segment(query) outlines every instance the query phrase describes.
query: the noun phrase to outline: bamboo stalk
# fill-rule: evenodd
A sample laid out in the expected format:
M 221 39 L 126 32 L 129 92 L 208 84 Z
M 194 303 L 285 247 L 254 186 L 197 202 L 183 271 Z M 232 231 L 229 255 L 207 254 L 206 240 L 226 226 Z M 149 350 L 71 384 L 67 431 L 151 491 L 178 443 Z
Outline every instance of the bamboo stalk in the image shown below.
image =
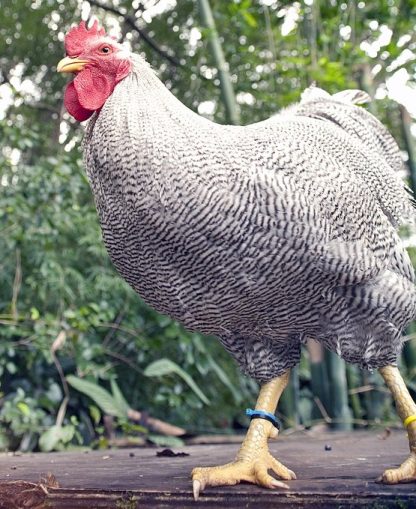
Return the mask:
M 371 99 L 368 105 L 369 110 L 373 115 L 377 116 L 377 108 L 376 104 L 374 100 L 376 89 L 373 78 L 371 74 L 371 70 L 370 65 L 367 63 L 363 64 L 359 78 L 360 88 L 366 92 L 367 92 Z
M 416 374 L 416 340 L 410 340 L 405 342 L 403 350 L 403 359 L 407 369 L 408 376 L 411 378 Z M 412 335 L 416 333 L 416 325 L 413 321 L 407 328 L 406 335 Z
M 373 389 L 365 393 L 364 400 L 366 409 L 367 419 L 373 421 L 378 422 L 383 419 L 386 403 L 389 396 L 384 390 L 385 385 L 379 374 L 376 372 L 372 373 L 368 372 L 363 372 L 363 385 L 368 385 L 373 387 Z
M 278 409 L 285 417 L 286 424 L 290 427 L 296 427 L 299 423 L 299 415 L 297 406 L 299 399 L 299 377 L 298 366 L 291 369 L 289 381 L 288 385 L 279 400 Z
M 228 65 L 225 59 L 220 40 L 215 23 L 209 0 L 198 0 L 199 9 L 203 26 L 208 29 L 207 37 L 215 64 L 217 68 L 220 82 L 222 99 L 225 108 L 227 124 L 240 125 L 240 117 L 239 110 L 235 96 Z
M 272 27 L 270 12 L 269 8 L 266 4 L 264 7 L 264 12 L 268 45 L 270 53 L 270 61 L 272 65 L 273 70 L 270 74 L 270 79 L 269 77 L 270 82 L 271 90 L 277 93 L 277 77 L 275 69 L 275 65 L 278 59 L 274 35 Z
M 312 413 L 312 418 L 317 419 L 322 418 L 322 410 L 319 406 L 321 405 L 327 412 L 329 403 L 329 388 L 328 377 L 325 362 L 325 355 L 323 346 L 310 338 L 307 343 L 307 349 L 309 354 L 311 378 L 311 389 L 316 403 L 319 401 L 320 405 L 317 404 L 315 406 Z
M 350 430 L 352 427 L 352 417 L 350 409 L 348 405 L 348 390 L 346 374 L 346 366 L 344 361 L 339 356 L 332 352 L 327 351 L 325 355 L 327 365 L 329 381 L 329 386 L 330 402 L 328 409 L 333 420 L 332 427 L 338 430 Z
M 400 116 L 401 120 L 401 127 L 404 144 L 408 155 L 408 159 L 407 163 L 409 170 L 410 186 L 416 197 L 416 143 L 410 129 L 411 123 L 411 119 L 409 114 L 407 110 L 403 105 L 399 105 Z
M 364 410 L 362 406 L 359 394 L 358 387 L 360 380 L 360 375 L 357 371 L 356 367 L 351 365 L 347 365 L 346 368 L 347 384 L 348 382 L 349 394 L 350 406 L 352 410 L 354 419 L 362 419 L 364 415 Z
M 310 24 L 309 36 L 310 46 L 311 61 L 313 70 L 316 71 L 318 70 L 318 22 L 320 11 L 319 0 L 315 0 L 311 5 Z

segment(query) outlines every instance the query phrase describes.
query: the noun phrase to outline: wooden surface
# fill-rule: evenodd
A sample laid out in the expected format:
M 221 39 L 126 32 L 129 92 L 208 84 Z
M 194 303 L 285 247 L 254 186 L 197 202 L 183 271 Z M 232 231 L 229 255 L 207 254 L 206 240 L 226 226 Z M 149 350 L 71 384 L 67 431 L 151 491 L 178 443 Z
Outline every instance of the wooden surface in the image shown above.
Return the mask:
M 292 435 L 271 443 L 271 452 L 297 473 L 298 480 L 290 482 L 290 491 L 271 491 L 247 484 L 207 489 L 196 504 L 192 499 L 189 474 L 193 467 L 225 463 L 233 458 L 238 448 L 237 444 L 187 446 L 177 450 L 190 455 L 172 458 L 155 456 L 162 448 L 143 448 L 103 451 L 55 453 L 0 456 L 0 509 L 12 509 L 16 507 L 69 509 L 82 508 L 115 508 L 120 509 L 180 507 L 219 508 L 292 508 L 305 507 L 309 509 L 334 508 L 342 509 L 363 507 L 372 509 L 405 508 L 416 508 L 416 484 L 386 486 L 375 483 L 375 478 L 386 468 L 399 465 L 409 453 L 404 432 L 396 432 L 383 440 L 379 431 L 345 434 L 329 433 L 315 437 L 307 434 Z M 47 481 L 39 485 L 41 474 L 52 473 L 59 483 L 59 488 L 47 487 Z M 28 497 L 32 502 L 23 506 Z M 332 450 L 325 450 L 326 444 Z M 13 504 L 19 497 L 21 501 Z

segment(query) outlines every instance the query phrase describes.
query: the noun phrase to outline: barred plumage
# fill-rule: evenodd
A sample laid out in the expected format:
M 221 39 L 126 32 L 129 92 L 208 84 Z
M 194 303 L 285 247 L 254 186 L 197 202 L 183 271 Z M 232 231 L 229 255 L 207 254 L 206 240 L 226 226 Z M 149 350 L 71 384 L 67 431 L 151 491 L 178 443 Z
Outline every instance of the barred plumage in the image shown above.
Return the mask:
M 219 126 L 191 112 L 169 93 L 142 59 L 135 57 L 133 71 L 115 87 L 114 92 L 90 121 L 84 143 L 86 166 L 92 187 L 107 249 L 119 273 L 150 305 L 182 322 L 186 327 L 217 336 L 246 373 L 263 382 L 283 373 L 298 361 L 301 342 L 311 336 L 349 361 L 371 369 L 396 362 L 402 344 L 401 330 L 415 315 L 416 305 L 413 268 L 396 232 L 398 224 L 413 216 L 412 204 L 396 172 L 402 165 L 398 148 L 386 129 L 364 109 L 351 103 L 364 99 L 361 93 L 349 91 L 331 96 L 318 89 L 308 91 L 299 104 L 266 121 L 245 127 Z

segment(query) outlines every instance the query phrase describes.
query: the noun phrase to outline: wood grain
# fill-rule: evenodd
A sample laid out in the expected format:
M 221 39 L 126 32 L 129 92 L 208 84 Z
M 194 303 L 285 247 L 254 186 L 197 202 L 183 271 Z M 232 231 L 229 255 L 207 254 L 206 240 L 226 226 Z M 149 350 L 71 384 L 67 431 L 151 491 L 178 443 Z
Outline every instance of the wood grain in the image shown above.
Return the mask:
M 12 499 L 5 505 L 5 493 L 20 497 L 18 480 L 23 489 L 36 489 L 26 483 L 38 484 L 41 476 L 51 472 L 59 482 L 58 488 L 45 485 L 36 491 L 38 507 L 62 509 L 89 508 L 139 509 L 176 507 L 185 508 L 284 508 L 332 509 L 373 508 L 416 508 L 416 484 L 386 486 L 375 483 L 375 478 L 386 468 L 399 465 L 408 454 L 406 432 L 393 432 L 383 441 L 379 432 L 329 433 L 313 436 L 303 433 L 280 438 L 271 444 L 272 453 L 298 474 L 298 480 L 289 482 L 291 488 L 289 492 L 271 491 L 246 484 L 230 487 L 209 488 L 196 504 L 192 499 L 189 474 L 193 467 L 220 464 L 232 459 L 238 448 L 237 444 L 188 446 L 178 449 L 190 455 L 181 457 L 156 457 L 157 448 L 143 448 L 102 451 L 53 453 L 46 454 L 0 455 L 0 508 L 14 508 Z M 325 446 L 331 446 L 331 450 L 326 450 Z

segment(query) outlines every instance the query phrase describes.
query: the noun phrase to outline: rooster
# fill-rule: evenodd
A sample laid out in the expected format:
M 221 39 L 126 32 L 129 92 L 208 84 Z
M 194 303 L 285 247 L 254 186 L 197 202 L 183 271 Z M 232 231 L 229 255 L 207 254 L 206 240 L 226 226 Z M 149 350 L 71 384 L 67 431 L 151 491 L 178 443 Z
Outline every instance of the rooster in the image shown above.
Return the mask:
M 57 71 L 76 75 L 66 88 L 64 103 L 69 113 L 80 122 L 89 119 L 84 141 L 84 158 L 107 250 L 118 272 L 148 304 L 194 330 L 217 337 L 246 373 L 260 382 L 261 388 L 248 431 L 234 462 L 220 466 L 193 469 L 192 476 L 195 499 L 206 486 L 231 485 L 246 481 L 270 488 L 287 488 L 286 480 L 296 479 L 293 472 L 269 454 L 268 439 L 278 435 L 279 423 L 274 414 L 279 399 L 288 382 L 289 371 L 299 360 L 301 343 L 311 337 L 348 361 L 369 369 L 379 369 L 391 392 L 409 437 L 410 455 L 399 468 L 386 470 L 379 480 L 391 484 L 416 480 L 416 407 L 396 366 L 402 343 L 402 330 L 415 315 L 416 299 L 413 268 L 396 232 L 399 225 L 415 216 L 410 198 L 396 171 L 403 168 L 398 147 L 386 129 L 366 110 L 354 104 L 366 99 L 361 91 L 347 91 L 331 96 L 318 88 L 306 90 L 300 103 L 265 121 L 250 126 L 224 126 L 213 123 L 189 110 L 167 90 L 144 59 L 126 50 L 95 23 L 89 28 L 82 22 L 65 36 L 66 57 L 58 63 Z

